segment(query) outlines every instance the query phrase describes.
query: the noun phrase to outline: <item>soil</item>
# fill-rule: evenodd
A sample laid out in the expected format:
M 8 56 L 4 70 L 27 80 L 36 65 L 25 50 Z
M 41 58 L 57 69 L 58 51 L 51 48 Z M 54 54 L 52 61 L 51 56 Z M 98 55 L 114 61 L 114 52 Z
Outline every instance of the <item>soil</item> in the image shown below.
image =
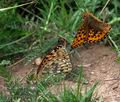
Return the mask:
M 117 56 L 115 52 L 109 47 L 103 46 L 104 45 L 99 46 L 101 45 L 95 45 L 97 46 L 92 46 L 88 49 L 84 50 L 86 49 L 79 50 L 80 55 L 81 59 L 80 57 L 80 63 L 85 64 L 90 64 L 92 65 L 86 68 L 84 68 L 85 75 L 89 82 L 89 84 L 93 84 L 95 81 L 99 81 L 100 85 L 99 83 L 98 92 L 98 96 L 102 96 L 104 101 L 107 102 L 120 102 L 120 64 L 118 63 L 117 62 Z
M 105 102 L 120 102 L 120 65 L 117 61 L 117 55 L 113 49 L 107 46 L 101 45 L 94 45 L 87 48 L 83 48 L 83 47 L 76 49 L 77 53 L 73 55 L 75 57 L 71 57 L 72 59 L 72 64 L 73 62 L 74 66 L 78 66 L 82 64 L 84 67 L 84 72 L 85 76 L 88 81 L 89 86 L 94 85 L 92 84 L 99 80 L 99 84 L 97 88 L 97 95 L 101 97 L 104 101 Z M 12 70 L 13 74 L 21 79 L 25 76 L 26 76 L 26 74 L 30 72 L 31 68 L 33 68 L 32 64 L 24 65 L 24 63 L 22 63 L 17 65 L 14 68 L 14 70 Z M 58 86 L 54 86 L 50 87 L 50 90 L 53 90 L 53 92 L 54 93 L 58 92 L 59 89 L 60 91 L 63 85 L 62 83 L 65 83 L 67 87 L 68 86 L 74 88 L 72 87 L 76 87 L 76 83 L 75 83 L 71 81 L 64 81 L 66 82 L 61 82 L 61 85 Z M 4 91 L 3 90 L 5 86 L 2 77 L 0 77 L 0 87 L 4 87 L 2 88 L 0 88 L 0 90 Z M 79 54 L 79 58 L 78 56 Z M 52 89 L 56 89 L 54 90 Z

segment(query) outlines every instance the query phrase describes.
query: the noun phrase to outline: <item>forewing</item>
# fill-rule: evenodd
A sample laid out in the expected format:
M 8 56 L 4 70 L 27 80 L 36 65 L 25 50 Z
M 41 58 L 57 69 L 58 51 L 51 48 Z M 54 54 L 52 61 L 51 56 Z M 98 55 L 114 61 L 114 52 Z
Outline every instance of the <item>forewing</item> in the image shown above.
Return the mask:
M 86 32 L 84 27 L 82 26 L 78 32 L 77 33 L 72 43 L 72 47 L 71 45 L 72 48 L 77 48 L 79 46 L 83 45 L 86 41 Z

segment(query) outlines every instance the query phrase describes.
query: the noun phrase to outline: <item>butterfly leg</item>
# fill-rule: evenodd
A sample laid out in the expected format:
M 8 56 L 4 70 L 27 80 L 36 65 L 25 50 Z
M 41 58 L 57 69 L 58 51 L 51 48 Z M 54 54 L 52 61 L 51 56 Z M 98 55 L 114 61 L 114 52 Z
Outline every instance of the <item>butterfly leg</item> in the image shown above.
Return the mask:
M 89 43 L 85 43 L 84 46 L 87 50 L 88 49 L 90 45 Z
M 80 56 L 79 52 L 75 49 L 74 49 L 68 54 L 70 54 L 72 59 L 74 59 L 75 62 L 79 61 L 80 57 Z M 73 64 L 74 64 L 74 63 L 73 62 Z

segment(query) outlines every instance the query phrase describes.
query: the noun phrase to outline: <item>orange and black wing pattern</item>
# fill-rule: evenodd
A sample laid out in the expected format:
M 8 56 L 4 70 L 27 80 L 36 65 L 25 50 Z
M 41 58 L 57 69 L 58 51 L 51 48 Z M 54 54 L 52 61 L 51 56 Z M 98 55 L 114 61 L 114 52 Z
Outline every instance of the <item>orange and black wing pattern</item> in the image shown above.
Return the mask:
M 44 57 L 37 70 L 36 76 L 41 75 L 47 73 L 62 73 L 60 72 L 66 73 L 71 71 L 72 70 L 72 66 L 69 55 L 66 49 L 66 40 L 63 38 L 59 38 L 58 43 L 53 49 L 53 50 Z
M 85 43 L 95 43 L 104 39 L 105 39 L 105 38 L 108 34 L 110 32 L 111 26 L 108 24 L 95 17 L 92 13 L 87 12 L 82 15 L 83 17 L 83 22 L 73 41 L 71 47 L 72 48 L 77 48 L 79 46 L 83 45 Z

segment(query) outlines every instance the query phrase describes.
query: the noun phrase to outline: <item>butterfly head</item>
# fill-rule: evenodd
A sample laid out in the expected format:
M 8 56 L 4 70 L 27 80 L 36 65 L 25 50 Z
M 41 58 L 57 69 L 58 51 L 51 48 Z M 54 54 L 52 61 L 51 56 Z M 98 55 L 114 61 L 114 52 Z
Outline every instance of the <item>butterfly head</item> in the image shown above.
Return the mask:
M 95 22 L 103 22 L 91 13 L 90 12 L 86 12 L 82 14 L 82 16 L 84 20 L 84 22 L 86 21 L 90 22 L 88 21 Z
M 58 40 L 58 44 L 59 46 L 63 46 L 66 47 L 67 43 L 66 39 L 62 37 L 59 37 Z

